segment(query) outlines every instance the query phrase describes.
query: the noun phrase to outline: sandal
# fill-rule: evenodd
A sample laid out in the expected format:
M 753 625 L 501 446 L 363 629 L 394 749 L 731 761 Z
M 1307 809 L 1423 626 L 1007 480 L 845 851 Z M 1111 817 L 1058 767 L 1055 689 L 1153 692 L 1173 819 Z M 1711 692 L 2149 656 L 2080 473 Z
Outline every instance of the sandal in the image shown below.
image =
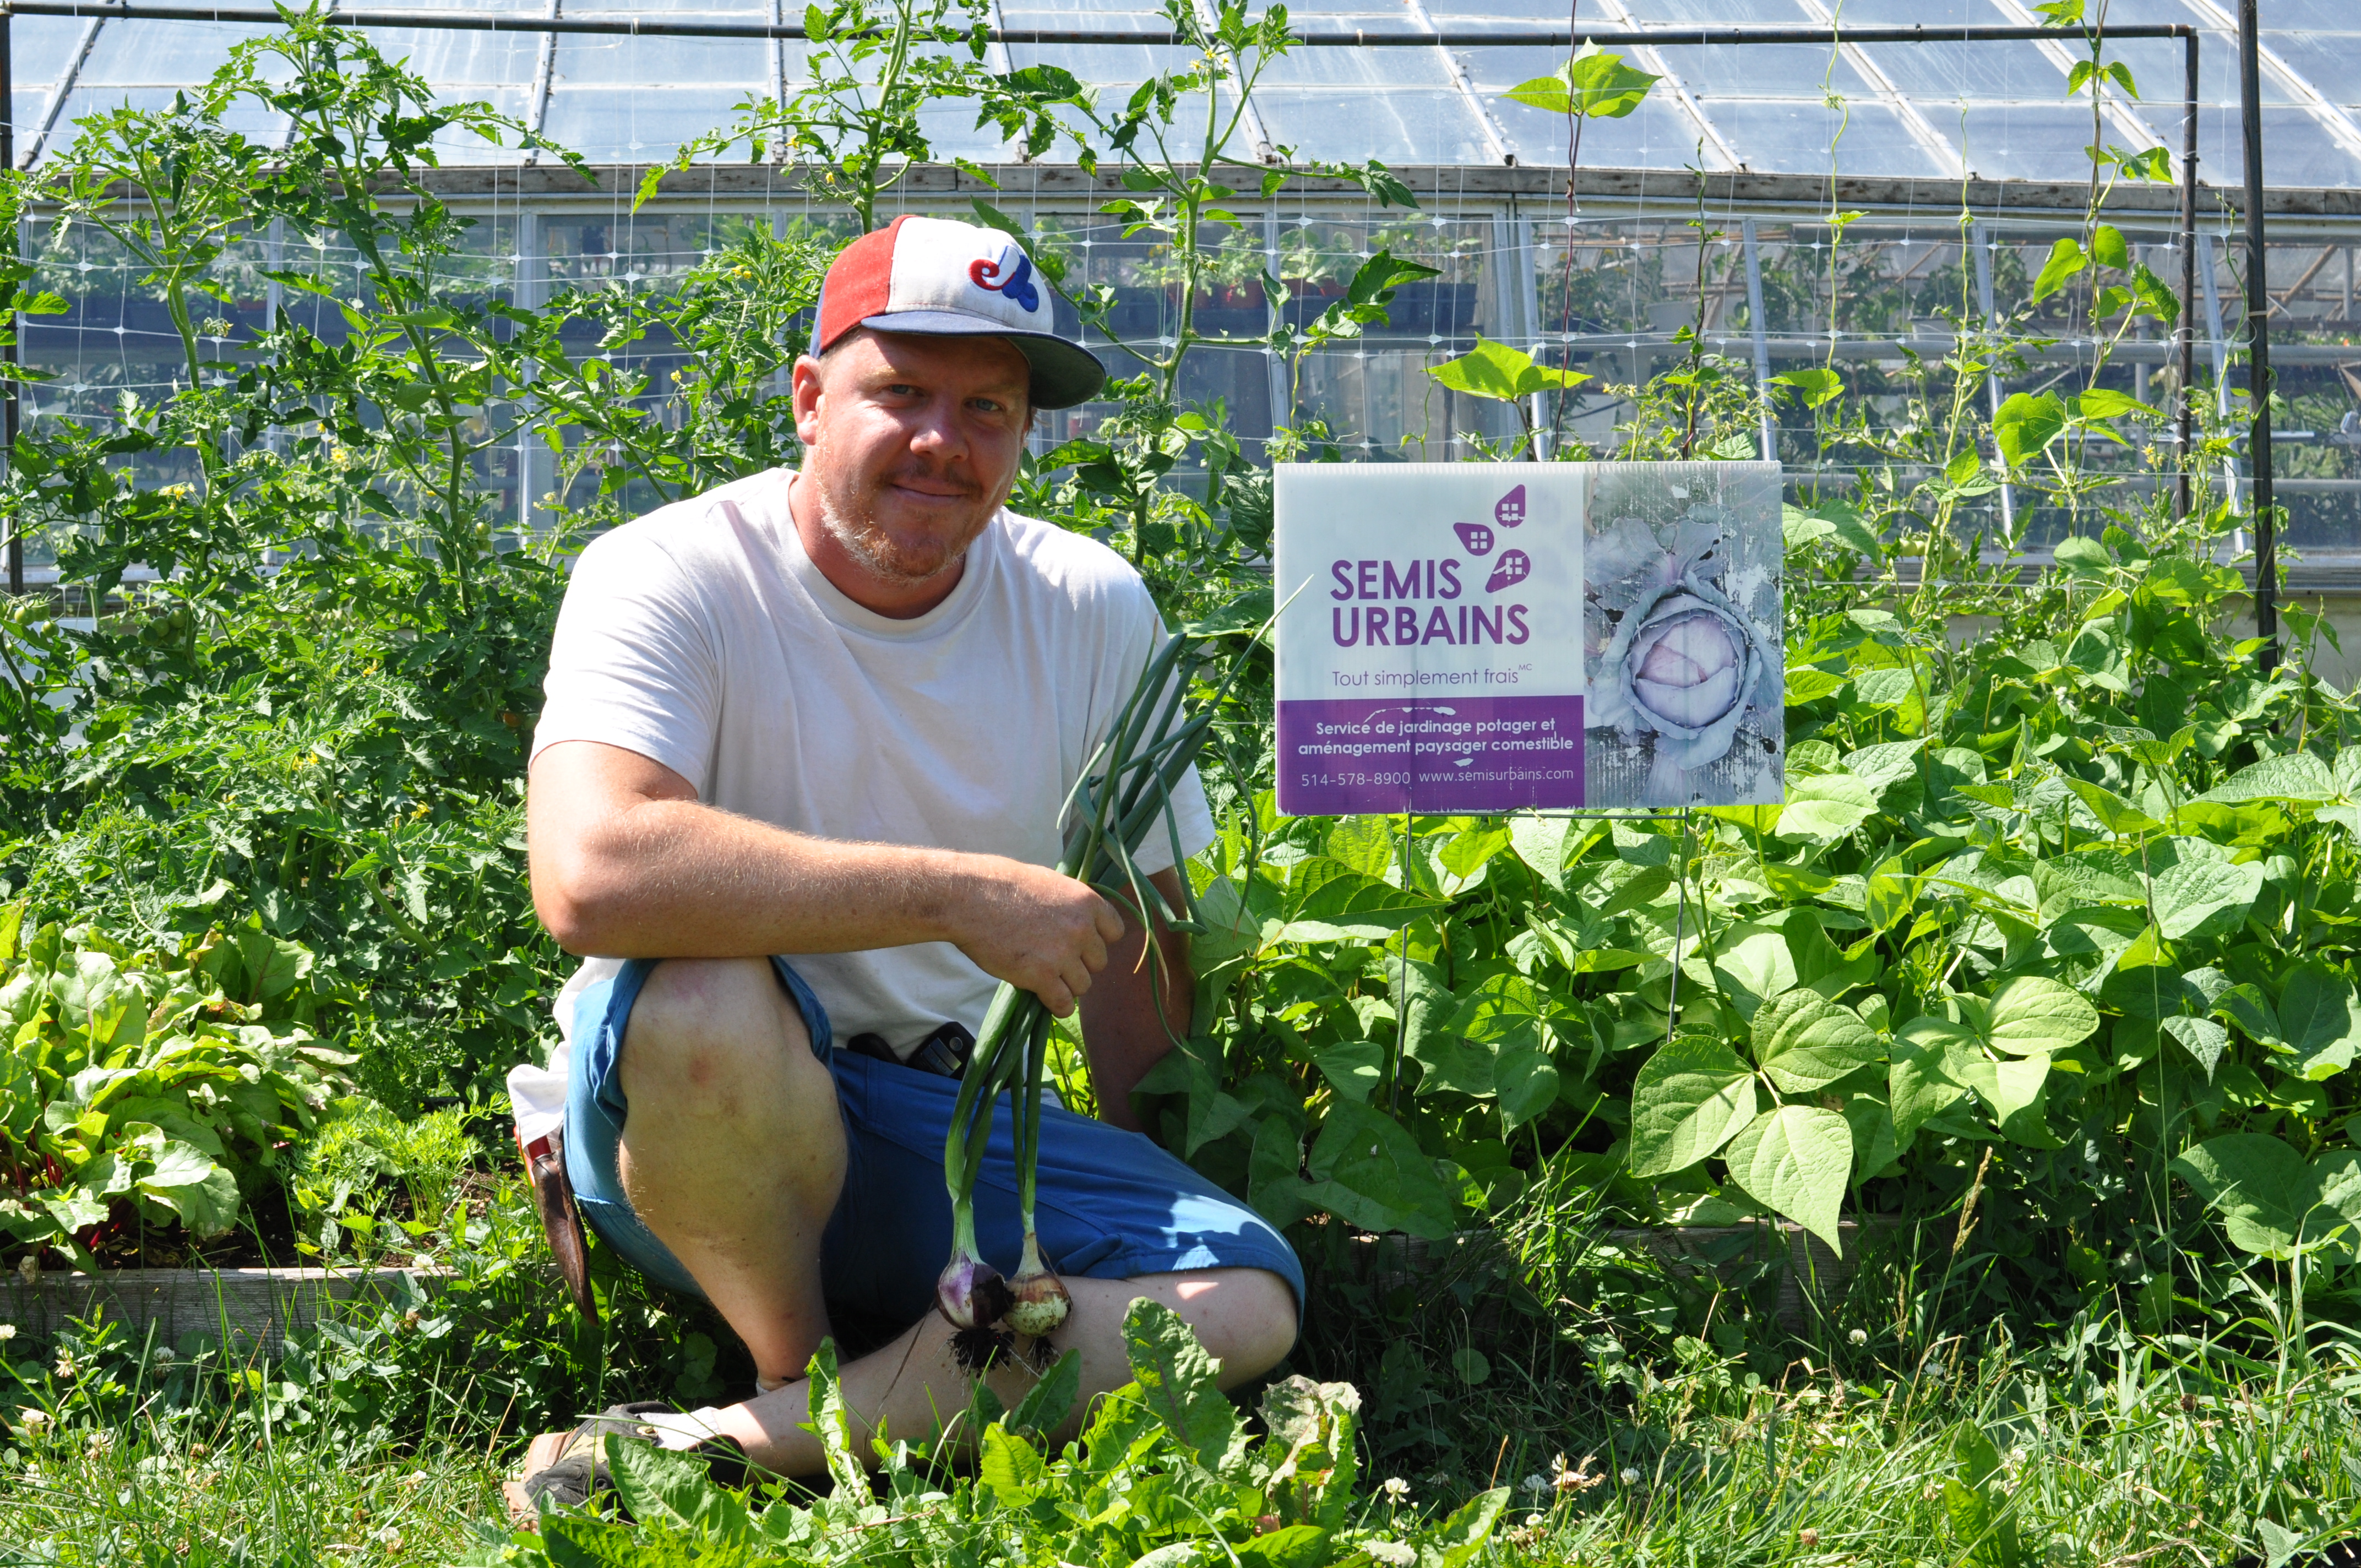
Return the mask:
M 665 1403 L 643 1401 L 620 1404 L 581 1423 L 570 1432 L 543 1434 L 529 1445 L 519 1476 L 504 1484 L 503 1492 L 512 1523 L 522 1529 L 534 1529 L 544 1507 L 582 1508 L 600 1491 L 612 1492 L 612 1477 L 599 1453 L 600 1440 L 609 1434 L 653 1443 L 658 1439 L 656 1429 L 641 1419 L 651 1414 L 675 1414 Z M 729 1488 L 744 1485 L 749 1466 L 743 1449 L 734 1438 L 716 1436 L 684 1453 L 705 1462 L 715 1482 Z M 618 1501 L 618 1513 L 630 1518 Z

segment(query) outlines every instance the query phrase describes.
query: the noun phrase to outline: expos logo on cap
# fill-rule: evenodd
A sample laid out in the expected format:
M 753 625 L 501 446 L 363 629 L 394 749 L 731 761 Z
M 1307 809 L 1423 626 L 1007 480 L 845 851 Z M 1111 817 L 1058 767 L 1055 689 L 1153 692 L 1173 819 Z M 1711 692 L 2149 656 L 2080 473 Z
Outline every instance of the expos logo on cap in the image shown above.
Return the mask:
M 833 263 L 822 286 L 812 350 L 822 354 L 856 328 L 933 335 L 995 335 L 1006 338 L 1031 366 L 1033 401 L 1038 408 L 1069 408 L 1093 396 L 1104 380 L 1104 367 L 1084 347 L 1056 332 L 1054 302 L 1023 247 L 1005 234 L 949 220 L 907 215 L 850 244 Z

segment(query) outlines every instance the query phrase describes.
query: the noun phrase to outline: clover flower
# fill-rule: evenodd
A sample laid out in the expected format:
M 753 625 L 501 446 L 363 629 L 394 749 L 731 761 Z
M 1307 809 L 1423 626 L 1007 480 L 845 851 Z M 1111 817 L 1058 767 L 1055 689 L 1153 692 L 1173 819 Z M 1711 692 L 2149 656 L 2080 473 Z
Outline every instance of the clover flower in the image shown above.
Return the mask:
M 1865 1329 L 1856 1328 L 1849 1332 L 1848 1337 L 1849 1343 L 1855 1347 L 1865 1345 L 1869 1337 Z
M 1628 1486 L 1637 1485 L 1643 1477 L 1639 1468 L 1627 1466 L 1620 1472 L 1619 1478 L 1622 1485 Z
M 12 1322 L 0 1322 L 0 1343 L 12 1340 L 17 1335 L 17 1326 Z
M 1372 1559 L 1391 1568 L 1409 1568 L 1418 1561 L 1418 1554 L 1415 1549 L 1404 1543 L 1384 1540 L 1376 1540 L 1362 1543 L 1362 1551 Z
M 1399 1503 L 1406 1499 L 1411 1492 L 1410 1483 L 1399 1476 L 1391 1476 L 1383 1481 L 1378 1489 L 1392 1502 Z

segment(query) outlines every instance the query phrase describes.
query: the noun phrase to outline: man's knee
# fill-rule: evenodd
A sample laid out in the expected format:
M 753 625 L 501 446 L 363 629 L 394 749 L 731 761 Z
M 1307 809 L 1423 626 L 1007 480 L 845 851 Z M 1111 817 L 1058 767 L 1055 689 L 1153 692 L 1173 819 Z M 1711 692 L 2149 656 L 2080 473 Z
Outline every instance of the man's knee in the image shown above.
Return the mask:
M 767 959 L 671 959 L 656 965 L 635 1001 L 620 1046 L 618 1065 L 625 1095 L 635 1106 L 660 1101 L 675 1113 L 726 1118 L 775 1105 L 777 1095 L 826 1078 L 825 1069 L 812 1054 L 807 1027 Z
M 1257 1377 L 1279 1364 L 1292 1349 L 1298 1337 L 1299 1308 L 1292 1289 L 1282 1276 L 1261 1268 L 1241 1267 L 1220 1270 L 1213 1275 L 1214 1288 L 1182 1310 L 1208 1351 L 1221 1362 L 1220 1382 L 1226 1389 Z

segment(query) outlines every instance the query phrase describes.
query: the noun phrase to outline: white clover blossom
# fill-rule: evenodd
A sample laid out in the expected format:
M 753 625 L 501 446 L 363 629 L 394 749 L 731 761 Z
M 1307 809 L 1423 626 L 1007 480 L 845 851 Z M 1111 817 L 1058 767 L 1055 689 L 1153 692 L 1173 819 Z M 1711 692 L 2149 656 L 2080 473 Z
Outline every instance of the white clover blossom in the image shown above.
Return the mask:
M 1548 1478 L 1539 1474 L 1529 1474 L 1523 1478 L 1522 1486 L 1526 1491 L 1536 1494 L 1548 1490 L 1551 1484 Z
M 46 1411 L 29 1408 L 18 1411 L 15 1419 L 16 1427 L 28 1436 L 38 1436 L 51 1425 L 51 1419 Z
M 1725 507 L 1693 505 L 1671 531 L 1670 543 L 1641 518 L 1626 517 L 1586 546 L 1587 574 L 1595 586 L 1597 606 L 1612 622 L 1594 625 L 1592 646 L 1600 650 L 1589 686 L 1588 726 L 1615 728 L 1629 742 L 1651 741 L 1654 760 L 1648 787 L 1651 800 L 1685 804 L 1690 793 L 1686 773 L 1725 758 L 1749 713 L 1779 714 L 1784 700 L 1781 658 L 1766 632 L 1726 588 L 1725 550 L 1738 521 Z
M 12 1322 L 0 1322 L 0 1343 L 4 1343 L 14 1339 L 17 1333 L 17 1326 Z
M 1407 1498 L 1411 1491 L 1411 1484 L 1399 1475 L 1387 1478 L 1381 1484 L 1379 1489 L 1389 1499 L 1398 1502 Z
M 1865 1345 L 1869 1337 L 1867 1332 L 1860 1327 L 1850 1331 L 1848 1338 L 1850 1343 L 1857 1347 Z
M 1411 1568 L 1419 1559 L 1415 1549 L 1404 1543 L 1385 1540 L 1374 1540 L 1362 1543 L 1362 1551 L 1376 1562 L 1386 1564 L 1390 1568 Z
M 1627 1466 L 1620 1472 L 1619 1480 L 1626 1486 L 1637 1485 L 1642 1478 L 1642 1473 L 1638 1468 Z

